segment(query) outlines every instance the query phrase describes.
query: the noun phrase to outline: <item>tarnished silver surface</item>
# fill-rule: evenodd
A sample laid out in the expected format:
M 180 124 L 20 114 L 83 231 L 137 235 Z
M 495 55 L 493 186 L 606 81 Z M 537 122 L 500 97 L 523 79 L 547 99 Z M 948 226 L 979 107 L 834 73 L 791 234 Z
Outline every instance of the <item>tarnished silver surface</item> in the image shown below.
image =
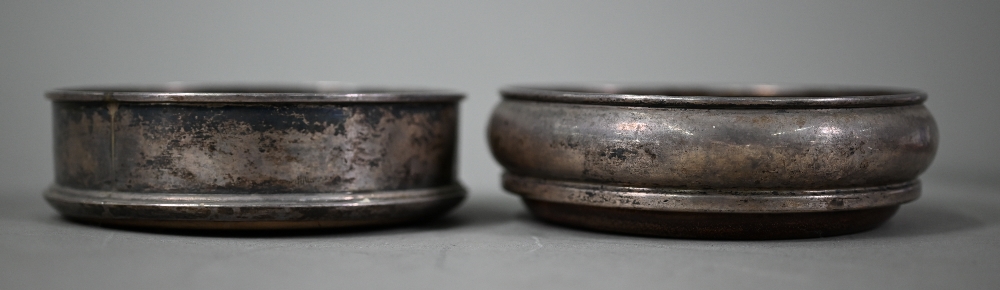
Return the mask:
M 938 131 L 932 116 L 922 104 L 927 95 L 919 91 L 878 88 L 800 88 L 764 85 L 748 86 L 628 86 L 614 85 L 570 86 L 508 87 L 501 90 L 504 100 L 495 110 L 489 126 L 489 143 L 496 159 L 507 169 L 503 186 L 529 200 L 602 207 L 671 212 L 781 213 L 845 211 L 893 207 L 919 197 L 918 175 L 930 165 L 937 148 Z
M 56 183 L 45 196 L 66 217 L 112 224 L 137 223 L 152 226 L 208 228 L 299 228 L 414 221 L 442 214 L 459 203 L 465 192 L 454 178 L 457 129 L 457 103 L 463 95 L 451 91 L 322 87 L 201 87 L 167 86 L 160 88 L 103 88 L 56 90 L 46 94 L 53 102 L 55 141 Z

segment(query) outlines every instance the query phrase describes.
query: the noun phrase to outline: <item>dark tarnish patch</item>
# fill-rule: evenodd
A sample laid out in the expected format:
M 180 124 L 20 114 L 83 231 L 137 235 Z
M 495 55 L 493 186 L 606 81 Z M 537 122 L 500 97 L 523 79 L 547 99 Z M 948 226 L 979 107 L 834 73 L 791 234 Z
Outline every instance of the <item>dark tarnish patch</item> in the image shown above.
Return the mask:
M 615 158 L 623 161 L 627 159 L 629 155 L 634 155 L 638 153 L 636 150 L 632 150 L 623 148 L 614 148 L 607 153 L 608 158 Z M 604 153 L 602 153 L 603 157 Z M 625 154 L 628 153 L 630 154 Z
M 343 123 L 338 123 L 334 131 L 334 135 L 337 136 L 342 136 L 346 135 L 346 131 L 345 124 Z
M 351 183 L 356 179 L 354 178 L 343 178 L 340 176 L 335 176 L 327 182 L 327 185 L 332 186 L 339 186 L 343 184 Z
M 139 103 L 126 105 L 135 118 L 141 116 L 144 121 L 135 125 L 153 128 L 157 125 L 170 125 L 169 129 L 178 129 L 188 132 L 203 132 L 210 133 L 218 130 L 222 124 L 228 122 L 248 125 L 254 131 L 266 131 L 271 130 L 284 131 L 291 130 L 303 132 L 312 132 L 321 131 L 331 124 L 343 124 L 348 116 L 343 106 L 301 105 L 292 104 L 276 105 L 191 105 L 177 104 L 169 106 L 154 104 Z M 241 114 L 232 114 L 231 111 L 239 111 Z
M 363 111 L 364 116 L 367 124 L 373 127 L 377 127 L 382 121 L 384 113 L 380 108 L 363 108 L 365 109 L 356 111 L 356 113 L 361 113 L 357 111 Z
M 111 127 L 113 122 L 105 103 L 52 103 L 53 123 L 53 135 L 56 183 L 86 189 L 98 189 L 107 190 L 113 188 L 114 180 L 111 151 L 112 135 Z

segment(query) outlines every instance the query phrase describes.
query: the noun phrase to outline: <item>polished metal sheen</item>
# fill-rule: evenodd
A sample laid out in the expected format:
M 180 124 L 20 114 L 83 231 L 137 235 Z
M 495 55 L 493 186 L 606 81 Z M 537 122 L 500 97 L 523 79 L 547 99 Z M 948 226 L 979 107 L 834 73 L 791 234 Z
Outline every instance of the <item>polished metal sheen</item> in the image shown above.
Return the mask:
M 898 89 L 842 87 L 795 87 L 764 85 L 726 86 L 613 85 L 569 85 L 565 86 L 513 86 L 502 89 L 503 101 L 495 110 L 489 125 L 489 142 L 495 158 L 505 167 L 504 188 L 520 195 L 536 216 L 555 223 L 616 232 L 690 238 L 759 239 L 815 237 L 850 233 L 874 228 L 889 218 L 900 205 L 920 197 L 920 182 L 915 178 L 929 166 L 937 149 L 938 131 L 932 116 L 922 104 L 927 96 L 920 91 Z
M 303 86 L 178 86 L 63 89 L 46 93 L 53 104 L 56 181 L 44 195 L 50 204 L 70 219 L 99 224 L 148 227 L 214 229 L 271 229 L 336 227 L 414 222 L 442 215 L 459 204 L 466 193 L 455 177 L 458 100 L 464 97 L 460 93 L 438 90 L 363 88 L 315 85 Z

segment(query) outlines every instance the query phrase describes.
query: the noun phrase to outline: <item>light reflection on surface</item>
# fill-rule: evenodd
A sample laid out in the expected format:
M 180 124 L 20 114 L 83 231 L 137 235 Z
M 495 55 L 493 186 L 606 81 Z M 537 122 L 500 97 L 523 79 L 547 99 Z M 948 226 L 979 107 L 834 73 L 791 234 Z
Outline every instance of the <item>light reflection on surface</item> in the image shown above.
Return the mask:
M 645 130 L 648 128 L 647 124 L 639 122 L 621 122 L 616 125 L 616 129 L 620 131 L 636 131 Z
M 664 124 L 664 129 L 675 132 L 681 133 L 687 135 L 693 135 L 695 134 L 679 126 L 672 124 Z
M 807 126 L 809 127 L 805 127 L 796 129 L 789 131 L 777 132 L 772 134 L 772 136 L 776 136 L 786 134 L 800 131 L 810 129 L 815 127 L 813 126 Z
M 792 130 L 773 133 L 770 135 L 777 136 L 801 131 L 815 128 L 817 137 L 826 138 L 832 138 L 842 134 L 844 129 L 834 126 L 809 126 Z
M 842 133 L 842 129 L 834 126 L 823 126 L 819 128 L 818 133 L 827 137 L 833 137 Z
M 621 122 L 613 123 L 612 127 L 618 135 L 630 136 L 641 131 L 659 130 L 669 131 L 691 136 L 695 135 L 694 133 L 682 127 L 675 124 L 655 124 L 651 125 L 644 122 L 628 121 L 623 121 Z M 620 139 L 616 141 L 642 142 L 642 140 L 638 137 L 642 135 L 635 135 L 636 139 L 622 140 Z

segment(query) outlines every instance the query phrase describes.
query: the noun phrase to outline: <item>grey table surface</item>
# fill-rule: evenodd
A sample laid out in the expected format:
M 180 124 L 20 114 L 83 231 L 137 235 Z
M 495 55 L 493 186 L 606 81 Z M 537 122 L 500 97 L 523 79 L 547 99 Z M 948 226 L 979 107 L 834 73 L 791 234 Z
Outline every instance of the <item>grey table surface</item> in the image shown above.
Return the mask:
M 500 192 L 474 192 L 460 208 L 445 218 L 416 226 L 348 231 L 303 233 L 292 235 L 202 235 L 130 231 L 77 224 L 61 219 L 40 197 L 41 188 L 27 188 L 0 195 L 0 289 L 228 289 L 405 288 L 409 289 L 466 288 L 488 289 L 499 288 L 604 289 L 629 287 L 799 289 L 885 288 L 890 289 L 997 289 L 1000 285 L 1000 189 L 993 183 L 944 178 L 925 178 L 923 198 L 905 206 L 884 226 L 865 233 L 818 239 L 766 241 L 714 241 L 669 239 L 616 235 L 572 229 L 542 223 L 532 218 L 514 196 Z

